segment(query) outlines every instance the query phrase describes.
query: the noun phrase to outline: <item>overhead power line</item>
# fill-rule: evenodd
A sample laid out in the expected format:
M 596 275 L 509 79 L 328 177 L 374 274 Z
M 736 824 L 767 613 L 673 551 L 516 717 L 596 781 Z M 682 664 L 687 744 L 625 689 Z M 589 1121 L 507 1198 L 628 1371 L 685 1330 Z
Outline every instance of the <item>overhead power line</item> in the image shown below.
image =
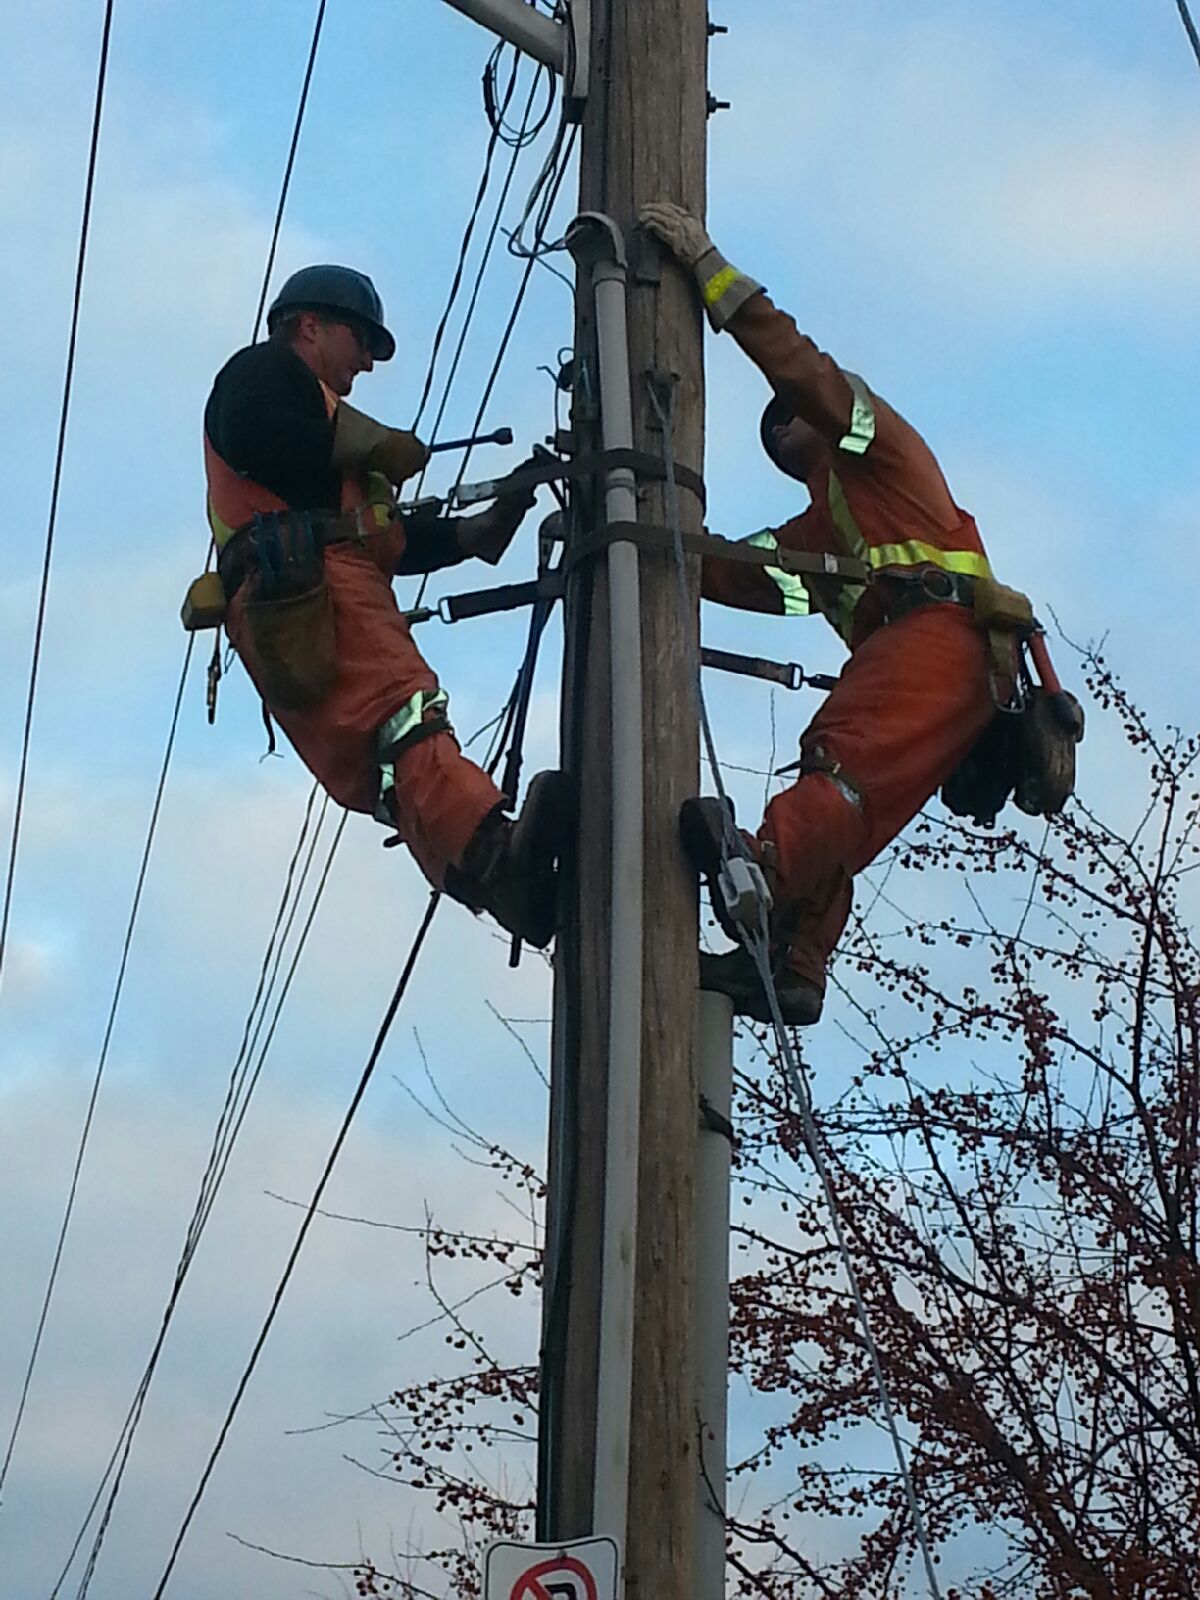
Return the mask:
M 1176 0 L 1176 5 L 1198 64 L 1200 64 L 1200 34 L 1191 14 L 1187 0 Z
M 189 638 L 174 703 L 171 723 L 154 799 L 149 827 L 141 859 L 119 964 L 118 973 L 70 1182 L 67 1202 L 59 1231 L 31 1348 L 21 1386 L 18 1405 L 0 1471 L 0 1490 L 4 1483 L 12 1460 L 25 1412 L 75 1203 L 80 1176 L 123 988 L 134 930 L 139 912 L 177 730 L 193 641 Z
M 33 643 L 22 742 L 2 911 L 0 915 L 0 979 L 6 952 L 22 820 L 50 575 L 74 374 L 77 341 L 105 90 L 114 6 L 114 0 L 107 0 L 102 31 L 84 198 L 77 257 L 70 328 L 48 518 Z
M 20 1432 L 77 1195 L 78 1184 L 125 981 L 130 951 L 141 907 L 148 866 L 158 828 L 163 797 L 174 750 L 183 697 L 194 646 L 194 636 L 188 636 L 169 729 L 106 1026 L 69 1188 L 69 1192 L 18 1402 L 17 1411 L 0 1470 L 0 1491 L 4 1486 Z M 0 933 L 0 974 L 2 969 L 14 879 L 40 645 L 75 352 L 76 337 L 114 0 L 108 0 L 101 53 L 65 386 L 28 705 L 21 768 Z M 267 295 L 328 0 L 320 0 L 282 181 L 252 334 L 257 338 Z
M 307 1208 L 262 1326 L 179 1530 L 152 1600 L 160 1600 L 170 1579 L 188 1531 L 208 1485 L 273 1324 L 313 1220 L 319 1213 L 323 1194 L 380 1057 L 441 900 L 441 891 L 433 890 L 368 1059 Z M 523 739 L 522 700 L 527 699 L 542 630 L 537 624 L 531 626 L 525 652 L 508 699 L 495 722 L 497 728 L 484 764 L 490 776 L 495 773 L 507 749 L 516 748 L 519 766 L 519 741 Z M 77 1600 L 83 1600 L 83 1588 Z
M 156 1339 L 105 1469 L 50 1597 L 56 1600 L 102 1500 L 104 1506 L 75 1599 L 86 1600 L 122 1485 L 150 1388 L 191 1267 L 218 1194 L 322 900 L 349 814 L 343 811 L 295 947 L 263 1041 L 258 1043 L 272 999 L 284 952 L 313 863 L 329 803 L 327 796 L 305 854 L 305 849 L 317 789 L 314 785 L 287 873 L 285 888 L 266 948 L 226 1098 L 214 1135 L 208 1160 Z M 293 892 L 300 855 L 306 856 Z

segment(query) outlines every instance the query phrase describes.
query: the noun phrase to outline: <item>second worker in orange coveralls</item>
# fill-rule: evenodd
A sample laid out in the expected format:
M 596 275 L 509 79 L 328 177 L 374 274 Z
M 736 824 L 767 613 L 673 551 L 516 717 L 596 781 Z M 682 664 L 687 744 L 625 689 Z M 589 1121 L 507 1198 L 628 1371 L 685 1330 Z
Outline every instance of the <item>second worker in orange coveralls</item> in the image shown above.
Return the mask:
M 737 607 L 794 615 L 821 612 L 852 652 L 838 682 L 801 738 L 798 781 L 771 801 L 752 845 L 773 892 L 772 955 L 784 1021 L 809 1024 L 820 1017 L 828 960 L 850 916 L 853 877 L 887 846 L 967 756 L 986 731 L 1009 684 L 994 680 L 986 636 L 976 624 L 972 608 L 975 582 L 991 573 L 974 519 L 955 504 L 934 455 L 916 430 L 856 376 L 844 371 L 771 302 L 762 286 L 727 263 L 697 220 L 675 205 L 660 202 L 644 209 L 641 222 L 693 273 L 714 330 L 727 329 L 775 390 L 760 429 L 764 447 L 777 468 L 806 485 L 812 504 L 788 523 L 752 537 L 757 545 L 855 557 L 868 563 L 875 581 L 853 586 L 718 560 L 703 563 L 703 597 Z M 739 1012 L 769 1021 L 766 1000 L 751 960 L 741 948 L 723 956 L 702 955 L 702 984 L 731 994 Z M 713 831 L 713 801 L 685 806 L 685 837 Z

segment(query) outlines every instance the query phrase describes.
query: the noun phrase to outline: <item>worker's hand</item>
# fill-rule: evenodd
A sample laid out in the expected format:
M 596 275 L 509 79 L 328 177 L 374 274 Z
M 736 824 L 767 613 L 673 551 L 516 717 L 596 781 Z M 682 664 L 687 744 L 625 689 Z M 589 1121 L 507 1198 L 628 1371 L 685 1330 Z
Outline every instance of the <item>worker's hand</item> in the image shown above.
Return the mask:
M 426 446 L 412 433 L 384 425 L 342 400 L 337 406 L 331 464 L 337 471 L 380 472 L 397 487 L 424 467 L 429 454 Z
M 647 204 L 641 208 L 640 219 L 643 226 L 669 249 L 683 267 L 691 270 L 714 247 L 713 242 L 702 224 L 686 210 L 672 202 L 660 201 Z
M 415 434 L 401 429 L 385 428 L 383 437 L 377 440 L 368 453 L 366 463 L 367 469 L 380 472 L 397 488 L 423 469 L 429 458 L 429 449 Z
M 682 266 L 692 272 L 711 326 L 718 332 L 722 331 L 739 308 L 763 288 L 759 283 L 732 267 L 716 247 L 701 223 L 686 210 L 670 202 L 661 201 L 645 205 L 640 212 L 641 224 L 671 251 Z
M 495 566 L 502 558 L 525 517 L 536 504 L 536 495 L 532 487 L 499 494 L 489 509 L 473 517 L 460 519 L 458 541 L 464 555 L 476 557 Z M 533 465 L 537 458 L 532 458 L 521 466 Z

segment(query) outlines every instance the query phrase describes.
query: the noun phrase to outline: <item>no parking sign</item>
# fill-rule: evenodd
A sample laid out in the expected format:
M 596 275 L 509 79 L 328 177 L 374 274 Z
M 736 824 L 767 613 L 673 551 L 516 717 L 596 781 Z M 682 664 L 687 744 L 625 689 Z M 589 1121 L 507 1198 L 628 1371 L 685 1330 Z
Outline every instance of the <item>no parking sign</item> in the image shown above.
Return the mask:
M 617 1600 L 618 1550 L 615 1541 L 605 1536 L 558 1544 L 521 1544 L 501 1540 L 489 1546 L 484 1559 L 484 1600 Z

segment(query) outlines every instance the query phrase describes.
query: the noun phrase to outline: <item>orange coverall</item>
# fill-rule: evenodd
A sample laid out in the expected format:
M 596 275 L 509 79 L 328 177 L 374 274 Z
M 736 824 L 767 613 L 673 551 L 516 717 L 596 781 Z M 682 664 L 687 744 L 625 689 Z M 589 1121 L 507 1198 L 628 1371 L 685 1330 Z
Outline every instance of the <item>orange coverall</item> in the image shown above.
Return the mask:
M 436 692 L 439 682 L 417 647 L 392 590 L 391 578 L 403 549 L 403 526 L 396 520 L 387 531 L 370 536 L 364 545 L 331 545 L 325 551 L 325 574 L 334 613 L 338 660 L 336 681 L 316 706 L 303 712 L 270 706 L 271 713 L 309 769 L 336 802 L 355 811 L 374 813 L 380 795 L 380 768 L 375 756 L 375 733 L 421 691 Z M 464 850 L 486 816 L 505 801 L 494 781 L 462 753 L 452 732 L 437 732 L 406 749 L 395 763 L 395 782 L 387 801 L 398 832 L 432 886 L 441 888 L 447 865 L 461 866 Z M 252 642 L 245 624 L 244 585 L 231 600 L 226 632 L 257 687 L 260 681 Z
M 986 638 L 962 605 L 928 603 L 891 621 L 888 614 L 904 590 L 886 582 L 888 571 L 938 569 L 987 575 L 986 557 L 973 518 L 956 506 L 933 454 L 914 428 L 857 380 L 874 411 L 874 438 L 861 455 L 838 448 L 850 429 L 851 389 L 847 375 L 760 292 L 734 313 L 727 329 L 769 380 L 780 399 L 829 442 L 828 464 L 817 467 L 809 484 L 812 507 L 770 533 L 783 548 L 866 559 L 883 581 L 848 591 L 821 578 L 805 579 L 810 606 L 825 613 L 852 651 L 839 680 L 801 738 L 801 756 L 823 770 L 809 771 L 770 802 L 756 840 L 774 879 L 777 936 L 787 947 L 786 964 L 823 991 L 826 963 L 845 927 L 852 903 L 851 879 L 894 839 L 967 755 L 994 716 Z M 784 595 L 765 569 L 706 558 L 701 578 L 704 598 L 740 608 L 783 612 Z
M 337 645 L 337 674 L 333 685 L 314 708 L 303 711 L 268 708 L 308 768 L 336 802 L 352 810 L 374 814 L 380 797 L 381 771 L 376 755 L 376 736 L 380 728 L 423 692 L 436 692 L 439 682 L 417 647 L 392 591 L 392 580 L 405 550 L 404 524 L 397 518 L 359 542 L 330 544 L 325 551 L 325 575 L 333 611 Z M 405 748 L 394 764 L 394 787 L 388 792 L 388 806 L 398 832 L 432 885 L 441 888 L 447 865 L 461 866 L 464 850 L 486 816 L 505 801 L 490 777 L 463 755 L 452 732 L 437 732 Z M 231 469 L 205 439 L 205 452 L 211 509 L 225 526 L 237 528 L 256 514 L 287 509 L 284 501 Z M 227 633 L 261 695 L 264 683 L 245 615 L 247 584 L 232 596 L 226 620 Z M 344 511 L 361 507 L 364 498 L 356 480 L 347 473 L 341 498 Z

